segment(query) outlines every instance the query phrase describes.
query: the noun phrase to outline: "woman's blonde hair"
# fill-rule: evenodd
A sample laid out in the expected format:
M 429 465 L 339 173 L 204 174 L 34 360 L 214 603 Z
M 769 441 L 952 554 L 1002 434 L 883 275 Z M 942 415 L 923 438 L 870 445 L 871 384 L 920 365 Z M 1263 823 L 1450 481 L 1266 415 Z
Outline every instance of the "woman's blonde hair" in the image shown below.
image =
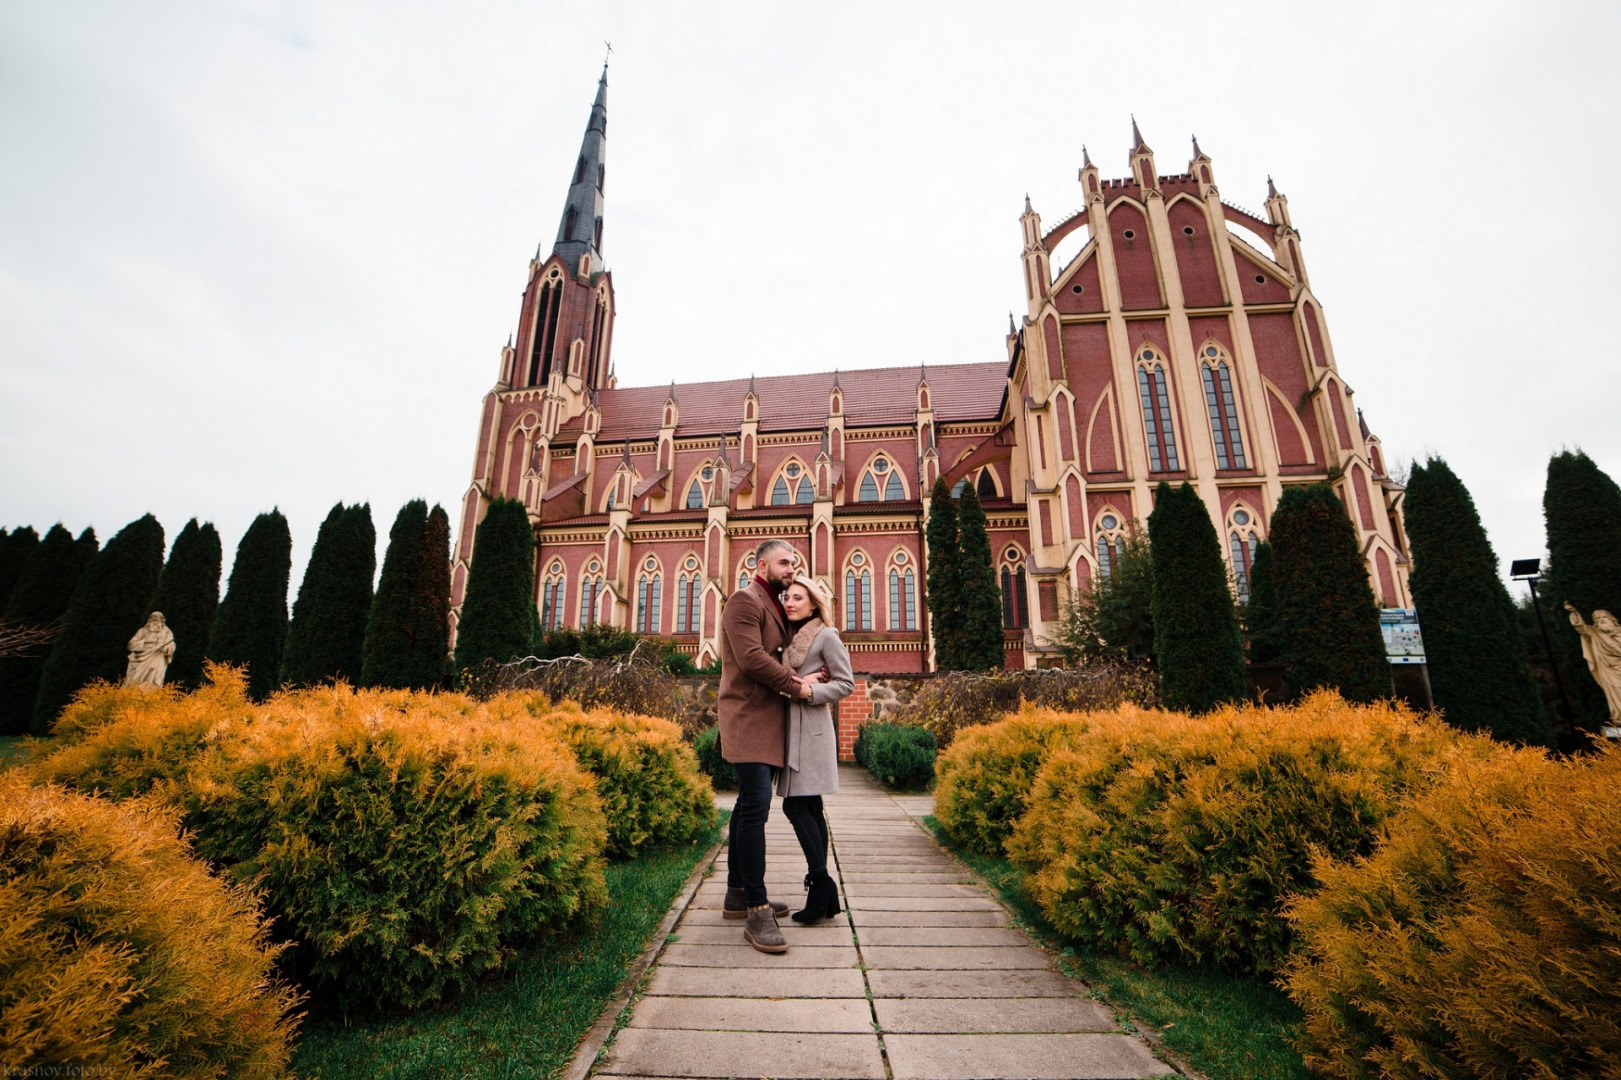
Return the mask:
M 806 574 L 800 573 L 790 583 L 790 587 L 795 584 L 804 586 L 818 616 L 826 626 L 837 628 L 834 606 L 834 599 L 826 587 Z

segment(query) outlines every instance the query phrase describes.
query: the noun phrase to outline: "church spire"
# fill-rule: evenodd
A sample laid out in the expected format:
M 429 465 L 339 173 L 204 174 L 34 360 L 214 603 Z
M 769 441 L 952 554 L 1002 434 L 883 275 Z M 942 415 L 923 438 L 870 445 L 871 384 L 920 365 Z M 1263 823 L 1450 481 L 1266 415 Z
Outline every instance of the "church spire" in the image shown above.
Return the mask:
M 607 66 L 605 62 L 569 189 L 554 249 L 574 271 L 580 271 L 583 257 L 590 256 L 590 263 L 583 268 L 588 274 L 603 270 L 602 248 L 605 166 Z

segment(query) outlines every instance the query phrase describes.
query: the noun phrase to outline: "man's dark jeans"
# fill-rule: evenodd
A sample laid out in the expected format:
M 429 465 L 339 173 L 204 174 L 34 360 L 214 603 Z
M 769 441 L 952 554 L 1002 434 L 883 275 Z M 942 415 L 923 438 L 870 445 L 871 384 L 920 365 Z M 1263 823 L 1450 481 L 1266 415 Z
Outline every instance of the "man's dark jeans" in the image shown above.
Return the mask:
M 766 848 L 765 826 L 771 808 L 773 767 L 762 763 L 734 763 L 739 785 L 738 795 L 729 824 L 728 888 L 743 888 L 745 902 L 750 908 L 768 903 L 768 894 L 765 886 Z

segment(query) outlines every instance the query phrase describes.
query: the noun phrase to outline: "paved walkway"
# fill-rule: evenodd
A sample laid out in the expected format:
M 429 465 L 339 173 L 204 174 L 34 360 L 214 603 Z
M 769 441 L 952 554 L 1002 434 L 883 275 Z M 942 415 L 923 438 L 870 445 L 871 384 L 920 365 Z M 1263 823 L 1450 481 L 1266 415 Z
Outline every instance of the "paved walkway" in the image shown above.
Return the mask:
M 1153 1077 L 1174 1074 L 1139 1038 L 1122 1033 L 1106 1009 L 1085 996 L 1086 988 L 1054 971 L 1048 955 L 1007 924 L 1006 914 L 908 816 L 926 812 L 929 801 L 890 797 L 861 770 L 841 768 L 841 793 L 826 803 L 846 915 L 811 928 L 783 920 L 790 951 L 778 957 L 759 953 L 743 942 L 742 924 L 721 919 L 726 873 L 724 850 L 653 970 L 649 987 L 593 1075 L 617 1077 L 860 1078 L 864 1080 L 970 1080 L 977 1077 L 1064 1080 Z M 774 897 L 798 906 L 806 866 L 779 803 L 768 824 L 768 885 Z

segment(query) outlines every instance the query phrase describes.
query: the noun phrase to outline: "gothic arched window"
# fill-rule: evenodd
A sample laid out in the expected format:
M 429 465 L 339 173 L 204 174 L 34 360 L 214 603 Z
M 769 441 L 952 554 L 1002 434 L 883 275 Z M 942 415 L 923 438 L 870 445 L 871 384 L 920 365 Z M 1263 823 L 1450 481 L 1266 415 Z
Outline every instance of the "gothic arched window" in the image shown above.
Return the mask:
M 1000 574 L 1004 628 L 1019 629 L 1029 625 L 1028 610 L 1027 581 L 1023 555 L 1016 547 L 1010 547 L 1004 551 Z
M 870 631 L 872 627 L 872 580 L 871 569 L 865 556 L 860 551 L 851 555 L 847 564 L 845 579 L 845 629 L 851 631 Z
M 587 567 L 581 582 L 581 591 L 578 627 L 583 629 L 597 622 L 598 610 L 597 606 L 604 587 L 604 578 L 601 573 L 600 564 L 593 560 Z
M 1111 508 L 1106 508 L 1098 517 L 1095 530 L 1095 549 L 1101 578 L 1109 578 L 1113 576 L 1123 550 L 1124 540 L 1124 531 L 1120 516 Z
M 995 480 L 990 469 L 986 468 L 981 471 L 976 486 L 976 494 L 981 499 L 993 498 L 997 496 Z
M 702 484 L 696 478 L 688 489 L 685 507 L 690 510 L 704 507 L 704 494 Z
M 698 633 L 701 629 L 700 601 L 702 593 L 702 580 L 698 572 L 696 556 L 688 555 L 683 564 L 683 571 L 678 581 L 675 633 Z
M 785 477 L 779 476 L 773 486 L 769 505 L 777 506 L 790 504 L 791 500 L 789 488 Z
M 1208 343 L 1202 351 L 1201 373 L 1217 458 L 1217 466 L 1221 469 L 1243 469 L 1248 468 L 1239 424 L 1229 367 L 1220 348 Z
M 906 498 L 904 484 L 892 463 L 887 457 L 879 456 L 872 463 L 862 476 L 858 491 L 857 502 L 894 501 L 902 501 Z M 880 491 L 884 492 L 880 498 Z
M 655 559 L 649 556 L 638 578 L 637 595 L 636 629 L 638 633 L 650 635 L 658 634 L 661 629 L 662 578 Z
M 1138 356 L 1139 364 L 1137 371 L 1139 393 L 1149 454 L 1150 472 L 1168 472 L 1181 471 L 1164 367 L 1157 353 L 1150 347 L 1143 347 Z
M 556 629 L 564 625 L 564 607 L 566 588 L 563 564 L 554 562 L 548 569 L 542 588 L 542 606 L 540 618 L 541 629 L 547 631 Z
M 1247 602 L 1249 595 L 1250 575 L 1256 550 L 1260 541 L 1257 526 L 1251 513 L 1247 508 L 1240 504 L 1234 506 L 1228 516 L 1227 526 L 1229 532 L 1228 541 L 1235 591 L 1240 602 Z
M 898 550 L 893 554 L 888 574 L 889 600 L 889 631 L 915 631 L 917 627 L 917 606 L 915 570 L 910 556 L 905 550 Z

